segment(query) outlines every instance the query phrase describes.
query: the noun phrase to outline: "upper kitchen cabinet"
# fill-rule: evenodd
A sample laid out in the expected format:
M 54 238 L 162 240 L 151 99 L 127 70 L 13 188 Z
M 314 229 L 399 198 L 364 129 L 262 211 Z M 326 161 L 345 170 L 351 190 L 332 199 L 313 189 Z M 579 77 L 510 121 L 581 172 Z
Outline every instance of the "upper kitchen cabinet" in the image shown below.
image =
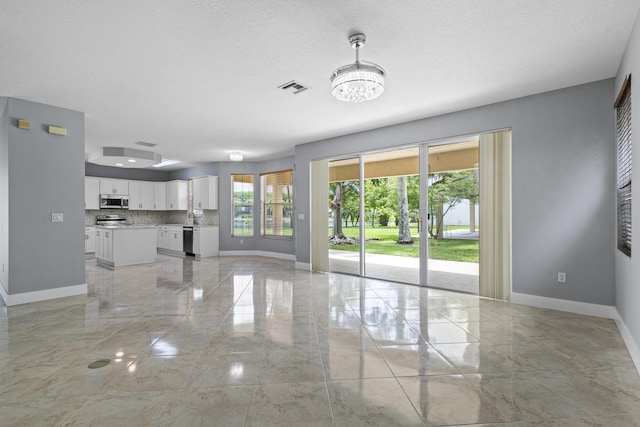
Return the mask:
M 154 210 L 166 210 L 166 184 L 163 182 L 153 182 L 154 188 Z
M 100 181 L 100 194 L 110 194 L 125 195 L 129 195 L 129 180 L 113 179 L 106 179 L 102 178 Z
M 218 209 L 218 176 L 206 176 L 204 177 L 195 178 L 192 180 L 193 198 L 193 209 Z
M 154 182 L 138 181 L 129 181 L 129 210 L 154 210 Z
M 165 210 L 188 210 L 188 185 L 187 181 L 177 180 L 166 182 L 166 203 Z
M 90 210 L 97 210 L 101 207 L 99 205 L 100 183 L 100 179 L 96 177 L 85 177 L 85 209 Z

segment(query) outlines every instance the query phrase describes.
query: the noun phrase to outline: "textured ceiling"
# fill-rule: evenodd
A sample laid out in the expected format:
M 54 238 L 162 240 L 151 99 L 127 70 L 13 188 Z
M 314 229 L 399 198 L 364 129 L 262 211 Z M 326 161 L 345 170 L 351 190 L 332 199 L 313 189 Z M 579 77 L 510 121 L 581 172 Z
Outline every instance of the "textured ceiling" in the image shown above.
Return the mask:
M 86 114 L 86 153 L 107 145 L 140 148 L 133 143 L 143 141 L 159 144 L 153 149 L 164 157 L 180 159 L 184 165 L 227 160 L 231 150 L 243 151 L 248 162 L 292 154 L 294 145 L 612 77 L 616 72 L 640 6 L 639 0 L 461 0 L 457 1 L 339 0 L 310 1 L 280 0 L 172 1 L 0 0 L 0 94 L 82 111 Z M 382 97 L 364 104 L 345 104 L 331 98 L 329 76 L 334 69 L 355 59 L 347 37 L 355 31 L 365 32 L 368 42 L 361 52 L 362 59 L 381 64 L 388 73 L 386 89 Z M 312 88 L 295 96 L 276 87 L 293 79 Z

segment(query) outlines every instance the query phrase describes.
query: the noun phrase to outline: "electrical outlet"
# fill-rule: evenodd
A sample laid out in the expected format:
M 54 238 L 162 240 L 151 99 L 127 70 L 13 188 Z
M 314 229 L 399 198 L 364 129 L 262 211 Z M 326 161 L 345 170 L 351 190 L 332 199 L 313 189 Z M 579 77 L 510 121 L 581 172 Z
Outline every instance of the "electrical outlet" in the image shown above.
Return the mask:
M 558 282 L 561 283 L 566 283 L 566 273 L 564 272 L 558 272 Z
M 51 216 L 51 221 L 54 222 L 59 222 L 59 223 L 63 222 L 63 213 L 52 213 Z
M 244 240 L 242 239 L 240 239 L 240 244 L 243 244 L 244 242 Z

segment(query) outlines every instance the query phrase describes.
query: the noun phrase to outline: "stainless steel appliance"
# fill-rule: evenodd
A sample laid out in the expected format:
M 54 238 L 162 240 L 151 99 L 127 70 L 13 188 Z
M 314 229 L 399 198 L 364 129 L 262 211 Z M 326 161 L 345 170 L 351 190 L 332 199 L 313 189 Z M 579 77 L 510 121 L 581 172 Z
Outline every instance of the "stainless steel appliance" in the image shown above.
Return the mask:
M 194 255 L 193 250 L 193 236 L 194 228 L 191 226 L 184 226 L 183 229 L 183 251 L 188 255 Z
M 118 215 L 96 215 L 96 225 L 103 226 L 124 225 L 128 225 L 126 218 L 122 216 Z
M 100 209 L 129 209 L 129 197 L 124 195 L 100 194 Z

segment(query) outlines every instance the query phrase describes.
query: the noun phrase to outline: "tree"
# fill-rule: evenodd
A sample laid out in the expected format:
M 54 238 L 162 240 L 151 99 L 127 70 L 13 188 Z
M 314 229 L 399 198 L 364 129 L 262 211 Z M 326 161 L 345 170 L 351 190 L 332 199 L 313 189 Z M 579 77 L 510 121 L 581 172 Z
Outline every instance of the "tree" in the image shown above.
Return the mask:
M 350 237 L 345 236 L 342 230 L 343 220 L 343 208 L 348 194 L 358 193 L 358 184 L 354 181 L 348 181 L 344 182 L 330 183 L 330 191 L 329 193 L 330 199 L 329 203 L 333 214 L 333 222 L 332 233 L 329 237 L 329 240 L 334 244 L 349 244 L 356 243 L 356 240 Z
M 428 230 L 430 236 L 434 239 L 439 239 L 443 237 L 443 221 L 446 214 L 450 209 L 466 199 L 471 200 L 477 200 L 478 194 L 478 189 L 475 171 L 469 170 L 467 171 L 447 172 L 431 174 L 429 176 L 430 185 L 428 194 L 430 219 Z
M 406 176 L 399 176 L 397 179 L 397 188 L 398 210 L 399 221 L 398 222 L 399 229 L 398 234 L 398 243 L 403 244 L 413 244 L 414 242 L 410 232 L 409 221 L 409 212 L 407 188 L 407 181 Z

